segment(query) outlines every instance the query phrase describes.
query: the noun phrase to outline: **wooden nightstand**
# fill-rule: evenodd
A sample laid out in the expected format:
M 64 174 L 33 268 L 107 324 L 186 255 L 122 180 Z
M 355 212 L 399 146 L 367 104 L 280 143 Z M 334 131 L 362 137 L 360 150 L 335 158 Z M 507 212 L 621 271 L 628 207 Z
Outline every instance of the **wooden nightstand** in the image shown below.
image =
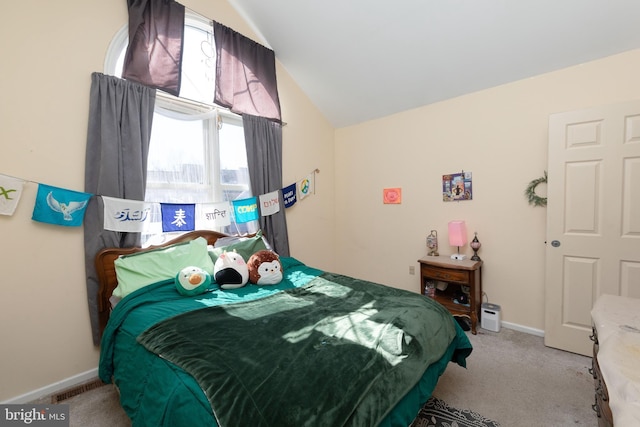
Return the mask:
M 420 266 L 421 294 L 426 295 L 425 289 L 428 282 L 446 282 L 449 286 L 444 290 L 436 290 L 433 298 L 448 309 L 455 316 L 465 316 L 471 319 L 471 330 L 473 334 L 477 334 L 477 325 L 480 314 L 482 293 L 481 269 L 483 261 L 464 260 L 460 261 L 450 259 L 446 256 L 427 256 L 418 260 Z M 455 296 L 461 290 L 461 286 L 469 286 L 468 305 L 454 302 Z

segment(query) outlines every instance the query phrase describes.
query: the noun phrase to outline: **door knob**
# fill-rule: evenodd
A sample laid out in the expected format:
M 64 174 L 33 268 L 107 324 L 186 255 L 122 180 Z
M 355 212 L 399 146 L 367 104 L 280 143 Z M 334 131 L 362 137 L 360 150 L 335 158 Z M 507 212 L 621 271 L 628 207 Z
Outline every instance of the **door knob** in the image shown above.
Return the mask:
M 559 247 L 561 245 L 560 241 L 557 240 L 553 240 L 551 243 L 552 246 L 555 247 Z

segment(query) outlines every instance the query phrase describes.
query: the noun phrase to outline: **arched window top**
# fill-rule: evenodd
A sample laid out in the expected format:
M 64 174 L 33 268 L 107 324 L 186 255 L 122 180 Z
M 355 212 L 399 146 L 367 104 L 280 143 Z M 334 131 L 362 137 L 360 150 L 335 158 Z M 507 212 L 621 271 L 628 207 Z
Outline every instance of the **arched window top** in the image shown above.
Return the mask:
M 213 25 L 212 21 L 187 9 L 185 15 L 185 26 L 182 71 L 182 77 L 180 94 L 181 98 L 209 105 L 213 105 L 216 69 L 216 53 L 213 32 Z M 128 27 L 126 23 L 114 36 L 108 48 L 104 65 L 104 73 L 110 75 L 121 77 L 124 58 L 128 42 Z M 168 95 L 163 92 L 161 96 Z

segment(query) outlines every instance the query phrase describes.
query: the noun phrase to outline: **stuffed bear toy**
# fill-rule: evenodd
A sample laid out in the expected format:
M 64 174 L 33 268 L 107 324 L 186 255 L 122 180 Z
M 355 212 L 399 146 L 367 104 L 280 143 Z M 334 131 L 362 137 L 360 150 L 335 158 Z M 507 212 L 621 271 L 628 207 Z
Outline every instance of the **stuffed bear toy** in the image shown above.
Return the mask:
M 249 281 L 254 284 L 261 285 L 273 285 L 281 282 L 283 275 L 283 269 L 278 255 L 274 252 L 270 250 L 260 250 L 252 255 L 247 263 L 249 272 Z
M 217 259 L 214 265 L 214 280 L 219 284 L 222 289 L 234 289 L 242 287 L 247 284 L 249 274 L 247 264 L 240 254 L 236 252 L 228 252 L 224 251 Z
M 176 275 L 175 280 L 176 289 L 181 295 L 188 296 L 197 295 L 206 292 L 211 283 L 211 275 L 201 268 L 193 266 L 189 266 L 184 268 Z

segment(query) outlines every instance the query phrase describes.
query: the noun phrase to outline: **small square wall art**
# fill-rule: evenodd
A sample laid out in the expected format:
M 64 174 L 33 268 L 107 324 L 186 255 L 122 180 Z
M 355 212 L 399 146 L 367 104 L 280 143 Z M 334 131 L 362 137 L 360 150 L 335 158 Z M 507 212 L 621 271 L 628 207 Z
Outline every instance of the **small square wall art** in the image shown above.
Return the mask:
M 471 172 L 463 172 L 458 173 L 443 175 L 442 180 L 443 201 L 447 202 L 450 201 L 457 201 L 472 200 L 473 196 L 472 187 L 472 176 Z
M 384 188 L 383 191 L 383 204 L 401 204 L 402 198 L 402 192 L 401 188 Z

